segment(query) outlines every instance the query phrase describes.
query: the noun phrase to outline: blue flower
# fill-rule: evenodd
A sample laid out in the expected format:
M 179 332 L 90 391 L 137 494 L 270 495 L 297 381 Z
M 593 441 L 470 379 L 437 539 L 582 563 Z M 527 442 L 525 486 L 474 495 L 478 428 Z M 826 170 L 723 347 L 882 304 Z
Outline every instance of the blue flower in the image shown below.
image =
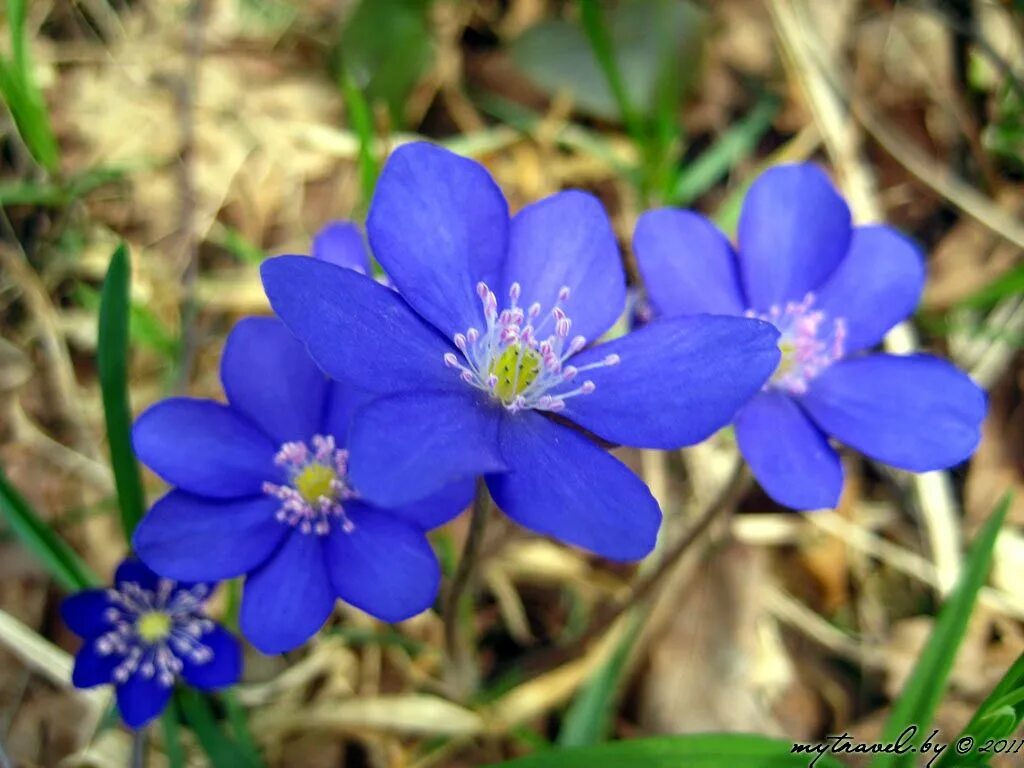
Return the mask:
M 238 642 L 231 634 L 206 616 L 203 606 L 212 591 L 212 585 L 204 583 L 180 583 L 159 577 L 135 558 L 124 560 L 117 570 L 113 588 L 87 590 L 66 598 L 61 605 L 61 614 L 68 627 L 85 640 L 75 659 L 72 681 L 79 689 L 113 683 L 122 718 L 130 728 L 140 728 L 160 714 L 168 702 L 176 682 L 180 679 L 201 690 L 213 690 L 233 685 L 241 675 L 242 660 Z
M 350 221 L 339 220 L 328 223 L 315 236 L 312 243 L 311 255 L 315 258 L 352 270 L 360 274 L 371 275 L 371 265 L 363 234 L 359 227 Z
M 140 459 L 175 488 L 156 503 L 135 532 L 134 548 L 160 574 L 187 580 L 220 580 L 247 574 L 240 615 L 241 632 L 263 653 L 280 653 L 302 644 L 327 621 L 337 597 L 384 621 L 400 621 L 431 607 L 439 588 L 439 565 L 423 530 L 442 524 L 466 507 L 472 495 L 472 482 L 444 486 L 430 498 L 384 509 L 371 503 L 349 479 L 346 443 L 351 414 L 364 398 L 352 388 L 330 382 L 309 357 L 301 343 L 276 318 L 246 318 L 228 335 L 220 373 L 229 404 L 178 397 L 155 404 L 138 418 L 132 438 Z M 325 262 L 328 272 L 349 272 Z
M 482 165 L 427 143 L 399 147 L 389 158 L 378 183 L 366 226 L 372 250 L 397 290 L 389 290 L 360 275 L 304 257 L 282 256 L 263 263 L 264 286 L 275 310 L 329 375 L 378 396 L 355 416 L 350 439 L 350 475 L 359 489 L 383 503 L 403 503 L 452 481 L 484 475 L 495 502 L 522 526 L 617 560 L 643 557 L 653 547 L 660 521 L 658 505 L 642 481 L 590 438 L 632 446 L 675 448 L 700 441 L 731 420 L 738 408 L 758 391 L 778 362 L 777 333 L 770 324 L 745 318 L 699 317 L 665 320 L 605 344 L 591 344 L 612 326 L 625 307 L 626 283 L 616 240 L 600 202 L 581 191 L 565 191 L 528 206 L 511 218 L 502 193 Z
M 666 209 L 647 212 L 639 219 L 633 246 L 655 310 L 663 316 L 709 313 L 760 317 L 774 324 L 781 333 L 782 360 L 765 389 L 739 412 L 735 424 L 739 447 L 765 491 L 781 504 L 800 509 L 834 507 L 843 485 L 843 468 L 829 436 L 883 463 L 911 471 L 928 471 L 947 467 L 965 460 L 975 449 L 986 407 L 984 392 L 951 364 L 926 354 L 902 356 L 865 353 L 916 307 L 924 282 L 923 257 L 913 243 L 888 225 L 852 226 L 849 208 L 820 169 L 810 164 L 780 166 L 765 172 L 751 186 L 740 215 L 737 251 L 713 224 L 693 212 Z

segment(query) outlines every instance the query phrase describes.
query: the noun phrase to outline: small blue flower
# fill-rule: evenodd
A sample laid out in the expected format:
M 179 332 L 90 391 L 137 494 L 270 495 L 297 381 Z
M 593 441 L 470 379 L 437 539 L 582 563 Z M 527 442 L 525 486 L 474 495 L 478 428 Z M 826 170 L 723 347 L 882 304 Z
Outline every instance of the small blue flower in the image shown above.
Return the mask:
M 763 391 L 741 410 L 734 424 L 740 449 L 765 491 L 780 503 L 801 510 L 836 506 L 843 485 L 843 468 L 829 436 L 881 462 L 914 472 L 945 468 L 965 460 L 975 449 L 986 407 L 984 392 L 948 362 L 923 354 L 903 356 L 864 353 L 916 307 L 924 282 L 923 257 L 913 243 L 890 226 L 852 226 L 849 209 L 820 168 L 809 163 L 769 169 L 754 182 L 744 203 L 739 223 L 737 251 L 714 225 L 696 213 L 667 209 L 646 212 L 638 222 L 633 245 L 654 309 L 663 316 L 710 313 L 759 317 L 773 323 L 781 333 L 782 360 Z
M 364 275 L 371 275 L 371 265 L 363 233 L 357 225 L 349 221 L 339 220 L 328 223 L 317 233 L 312 242 L 311 255 L 317 259 L 338 265 Z
M 72 681 L 76 687 L 86 688 L 107 684 L 115 685 L 118 705 L 124 722 L 131 728 L 140 728 L 162 712 L 169 700 L 176 681 L 180 679 L 201 690 L 214 690 L 233 685 L 241 675 L 242 659 L 239 645 L 234 637 L 205 614 L 203 607 L 214 586 L 204 583 L 180 583 L 159 577 L 136 559 L 128 558 L 118 567 L 113 588 L 87 590 L 66 598 L 61 604 L 61 614 L 68 627 L 85 640 L 75 659 Z
M 349 480 L 347 438 L 351 413 L 365 398 L 352 388 L 328 381 L 300 344 L 277 318 L 246 318 L 228 334 L 220 373 L 229 404 L 179 397 L 156 403 L 138 418 L 132 437 L 139 458 L 175 488 L 156 503 L 135 532 L 134 547 L 144 561 L 162 575 L 187 580 L 221 580 L 247 574 L 240 615 L 241 632 L 263 653 L 281 653 L 306 642 L 328 619 L 337 597 L 385 621 L 404 620 L 432 606 L 439 586 L 439 565 L 423 530 L 442 524 L 465 508 L 473 494 L 471 481 L 440 488 L 432 497 L 385 510 L 368 502 Z M 349 271 L 325 263 L 330 272 Z
M 397 290 L 385 289 L 363 276 L 304 257 L 282 256 L 263 263 L 264 286 L 275 310 L 330 376 L 378 396 L 352 421 L 350 475 L 358 489 L 383 503 L 402 504 L 452 481 L 484 475 L 493 498 L 506 513 L 525 527 L 620 561 L 640 558 L 652 549 L 661 519 L 657 503 L 641 480 L 581 431 L 618 444 L 671 449 L 698 442 L 731 420 L 738 408 L 758 391 L 778 362 L 777 333 L 770 324 L 745 318 L 699 317 L 661 321 L 612 342 L 593 344 L 620 316 L 626 304 L 626 283 L 615 237 L 601 204 L 586 192 L 565 191 L 528 206 L 511 218 L 502 193 L 482 165 L 427 143 L 399 147 L 390 157 L 378 182 L 367 224 L 371 248 Z

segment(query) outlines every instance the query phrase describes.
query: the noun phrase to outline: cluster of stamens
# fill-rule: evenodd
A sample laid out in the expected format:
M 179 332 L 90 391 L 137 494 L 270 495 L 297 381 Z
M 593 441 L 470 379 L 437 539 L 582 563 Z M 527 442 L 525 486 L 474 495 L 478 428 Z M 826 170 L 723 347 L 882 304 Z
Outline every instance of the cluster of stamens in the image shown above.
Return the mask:
M 536 302 L 526 309 L 519 306 L 521 287 L 517 281 L 509 288 L 510 307 L 498 311 L 497 295 L 483 281 L 476 286 L 483 307 L 487 327 L 481 331 L 475 327 L 454 335 L 453 340 L 463 359 L 450 352 L 444 355 L 444 364 L 458 370 L 462 379 L 472 386 L 488 393 L 510 411 L 532 409 L 556 412 L 564 408 L 566 398 L 593 393 L 597 386 L 589 378 L 574 389 L 553 393 L 549 390 L 571 383 L 584 371 L 619 364 L 619 356 L 612 353 L 599 362 L 577 367 L 566 364 L 567 360 L 586 346 L 588 340 L 579 334 L 570 338 L 572 322 L 562 307 L 571 294 L 568 287 L 561 287 L 555 306 L 541 318 L 542 306 Z
M 187 589 L 181 588 L 173 581 L 161 578 L 155 591 L 144 589 L 136 582 L 128 582 L 106 591 L 111 605 L 103 616 L 113 627 L 95 640 L 96 652 L 102 656 L 117 655 L 122 658 L 112 674 L 116 683 L 123 683 L 137 673 L 146 679 L 155 679 L 162 687 L 171 687 L 183 668 L 183 658 L 195 664 L 205 664 L 213 658 L 213 651 L 201 641 L 202 636 L 214 628 L 214 623 L 202 612 L 202 604 L 208 593 L 207 585 L 199 584 Z
M 823 310 L 814 309 L 815 295 L 809 292 L 801 302 L 789 302 L 784 307 L 774 306 L 766 313 L 757 313 L 749 309 L 746 315 L 772 323 L 780 332 L 779 347 L 782 353 L 779 364 L 766 386 L 780 388 L 797 395 L 806 392 L 810 381 L 844 355 L 846 324 L 844 318 L 830 318 Z
M 310 442 L 289 442 L 282 445 L 273 461 L 287 472 L 289 482 L 285 486 L 266 481 L 263 485 L 264 492 L 279 499 L 282 503 L 275 516 L 278 521 L 296 528 L 304 534 L 328 535 L 333 521 L 338 521 L 346 534 L 354 531 L 354 525 L 345 513 L 343 503 L 356 495 L 346 484 L 348 451 L 336 448 L 334 437 L 315 435 Z

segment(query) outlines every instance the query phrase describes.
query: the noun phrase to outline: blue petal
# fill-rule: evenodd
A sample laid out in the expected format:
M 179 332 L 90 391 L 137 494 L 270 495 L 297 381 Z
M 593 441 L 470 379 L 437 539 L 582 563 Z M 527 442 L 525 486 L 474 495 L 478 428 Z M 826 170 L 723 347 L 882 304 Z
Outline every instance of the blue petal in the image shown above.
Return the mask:
M 726 237 L 712 222 L 695 212 L 671 209 L 661 209 L 645 212 L 638 221 L 633 240 L 634 253 L 651 303 L 658 313 L 667 316 L 705 313 L 735 315 L 743 314 L 747 305 L 740 286 L 735 253 Z
M 831 508 L 837 505 L 843 483 L 843 469 L 838 455 L 829 444 L 826 436 L 810 421 L 791 397 L 776 391 L 768 391 L 758 395 L 742 408 L 735 420 L 736 435 L 740 450 L 765 492 L 780 504 L 799 510 Z
M 281 474 L 272 461 L 277 448 L 260 429 L 229 407 L 212 401 L 187 398 L 173 398 L 158 403 L 146 410 L 136 421 L 133 431 L 133 442 L 137 456 L 158 475 L 169 483 L 192 493 L 219 498 L 230 498 L 261 493 L 263 481 L 276 478 Z
M 738 237 L 740 268 L 745 294 L 753 309 L 764 311 L 792 300 L 801 300 L 808 292 L 816 290 L 836 268 L 847 252 L 851 236 L 851 223 L 849 209 L 822 170 L 814 164 L 794 164 L 775 167 L 763 173 L 752 185 L 745 199 L 739 222 Z
M 356 491 L 369 502 L 385 508 L 405 505 L 441 491 L 445 485 L 485 473 L 505 470 L 505 464 L 498 447 L 498 424 L 501 411 L 466 384 L 462 393 L 443 393 L 427 392 L 383 398 L 374 401 L 356 415 L 349 437 L 349 476 Z
M 260 568 L 248 576 L 241 605 L 240 626 L 243 634 L 257 649 L 266 654 L 277 654 L 291 650 L 305 642 L 317 632 L 331 614 L 335 600 L 335 592 L 330 582 L 325 560 L 324 540 L 322 536 L 294 531 L 287 536 L 277 553 Z
M 72 675 L 72 681 L 75 687 L 82 689 L 112 683 L 114 670 L 124 657 L 117 654 L 110 654 L 102 655 L 97 652 L 94 639 L 88 639 L 76 655 Z
M 240 645 L 234 636 L 219 625 L 215 625 L 213 629 L 202 635 L 198 640 L 212 652 L 212 656 L 204 663 L 196 663 L 186 654 L 178 654 L 183 664 L 182 675 L 189 684 L 200 690 L 214 690 L 230 686 L 238 682 L 242 671 L 242 657 Z
M 160 684 L 156 677 L 146 678 L 136 672 L 124 683 L 117 686 L 116 697 L 122 719 L 129 728 L 138 729 L 150 722 L 162 712 L 168 703 L 174 687 Z
M 509 242 L 509 253 L 504 272 L 504 283 L 499 294 L 499 310 L 508 300 L 508 288 L 517 281 L 522 291 L 519 306 L 527 308 L 537 301 L 545 314 L 556 305 L 561 287 L 569 287 L 571 296 L 561 305 L 572 321 L 572 333 L 593 341 L 612 326 L 624 309 L 626 296 L 625 276 L 617 243 L 604 208 L 594 196 L 577 190 L 570 190 L 553 195 L 524 208 L 512 219 Z
M 621 462 L 577 433 L 529 410 L 503 418 L 501 428 L 501 447 L 511 467 L 511 473 L 487 476 L 488 487 L 498 506 L 513 519 L 530 530 L 585 549 L 612 560 L 629 561 L 641 559 L 653 549 L 661 519 L 660 508 L 646 485 Z
M 379 393 L 432 389 L 453 389 L 465 385 L 444 363 L 444 354 L 455 349 L 432 328 L 423 322 L 398 294 L 367 277 L 307 257 L 283 256 L 266 260 L 261 266 L 264 286 L 274 311 L 307 346 L 317 364 L 333 378 L 366 391 Z
M 247 417 L 279 445 L 291 441 L 306 441 L 319 431 L 324 413 L 328 380 L 312 360 L 304 346 L 279 319 L 266 317 L 250 317 L 242 320 L 235 325 L 228 337 L 221 361 L 221 377 L 227 397 L 233 408 Z
M 374 395 L 336 381 L 332 381 L 329 390 L 327 398 L 327 406 L 322 429 L 323 434 L 333 436 L 338 447 L 342 448 L 347 446 L 349 430 L 355 413 L 373 399 Z
M 881 341 L 886 332 L 914 311 L 924 286 L 925 276 L 923 256 L 914 243 L 896 230 L 887 226 L 867 226 L 854 229 L 849 252 L 834 273 L 817 291 L 816 305 L 833 317 L 845 318 L 847 330 L 844 345 L 846 355 L 873 346 Z
M 189 581 L 205 580 L 216 581 L 235 577 L 255 569 L 270 557 L 290 528 L 274 518 L 281 504 L 279 500 L 266 495 L 230 500 L 213 500 L 174 490 L 159 499 L 138 526 L 133 537 L 133 547 L 142 559 L 158 572 L 170 578 Z
M 440 490 L 420 500 L 399 506 L 392 506 L 386 509 L 388 513 L 412 523 L 426 531 L 445 524 L 457 516 L 468 507 L 475 493 L 475 478 L 468 477 L 445 486 Z
M 314 238 L 312 244 L 312 256 L 317 259 L 331 263 L 364 275 L 370 274 L 370 261 L 362 232 L 358 226 L 349 221 L 336 221 L 328 224 L 321 229 Z
M 802 405 L 825 432 L 872 458 L 899 468 L 919 472 L 948 468 L 965 460 L 974 452 L 980 439 L 980 427 L 986 411 L 985 393 L 965 375 L 948 362 L 929 355 L 896 356 L 873 355 L 843 360 L 833 365 L 812 381 L 809 390 L 802 398 Z
M 136 557 L 130 556 L 121 562 L 115 573 L 114 582 L 117 588 L 121 588 L 125 583 L 133 583 L 144 589 L 152 591 L 157 587 L 160 577 Z
M 334 526 L 326 539 L 327 562 L 332 582 L 339 598 L 382 621 L 395 622 L 407 619 L 430 608 L 437 596 L 440 574 L 438 561 L 423 531 L 417 527 L 379 510 L 357 503 L 346 505 L 346 511 L 354 526 L 352 533 L 347 533 L 339 526 Z
M 600 361 L 612 353 L 620 356 L 619 364 L 583 372 L 570 384 L 574 387 L 589 379 L 597 386 L 593 393 L 569 398 L 562 415 L 613 443 L 641 447 L 673 449 L 701 441 L 730 422 L 739 408 L 762 387 L 777 365 L 780 353 L 776 345 L 778 331 L 768 323 L 741 317 L 700 315 L 661 319 L 622 338 L 591 348 L 571 358 L 571 365 L 579 367 Z
M 90 589 L 71 595 L 62 601 L 60 607 L 61 616 L 66 626 L 79 636 L 87 639 L 98 636 L 110 629 L 111 625 L 105 616 L 106 610 L 112 606 L 105 589 Z
M 471 326 L 481 327 L 483 317 L 475 286 L 481 280 L 493 288 L 499 285 L 508 242 L 508 207 L 501 192 L 483 165 L 428 143 L 411 143 L 393 151 L 379 178 L 368 215 L 367 228 L 373 252 L 403 297 L 418 313 L 448 337 Z

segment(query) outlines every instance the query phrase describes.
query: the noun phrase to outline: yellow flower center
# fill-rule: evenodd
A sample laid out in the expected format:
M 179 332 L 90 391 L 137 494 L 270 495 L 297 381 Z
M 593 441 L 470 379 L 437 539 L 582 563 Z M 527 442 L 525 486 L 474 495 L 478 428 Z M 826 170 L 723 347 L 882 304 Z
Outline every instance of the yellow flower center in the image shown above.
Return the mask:
M 171 624 L 171 619 L 168 614 L 157 611 L 140 614 L 136 622 L 136 629 L 140 638 L 147 643 L 154 643 L 164 639 L 170 634 Z
M 541 355 L 533 349 L 523 348 L 521 344 L 515 343 L 504 349 L 500 356 L 494 358 L 487 373 L 496 377 L 497 381 L 493 391 L 501 401 L 507 404 L 511 403 L 531 385 L 540 374 L 542 361 Z
M 320 498 L 335 499 L 336 493 L 333 485 L 337 478 L 337 474 L 333 468 L 313 462 L 303 469 L 294 479 L 294 486 L 305 501 L 314 505 Z
M 778 347 L 781 353 L 779 362 L 771 378 L 772 382 L 783 378 L 788 375 L 793 368 L 794 364 L 794 359 L 795 345 L 790 341 L 787 340 L 778 342 Z

